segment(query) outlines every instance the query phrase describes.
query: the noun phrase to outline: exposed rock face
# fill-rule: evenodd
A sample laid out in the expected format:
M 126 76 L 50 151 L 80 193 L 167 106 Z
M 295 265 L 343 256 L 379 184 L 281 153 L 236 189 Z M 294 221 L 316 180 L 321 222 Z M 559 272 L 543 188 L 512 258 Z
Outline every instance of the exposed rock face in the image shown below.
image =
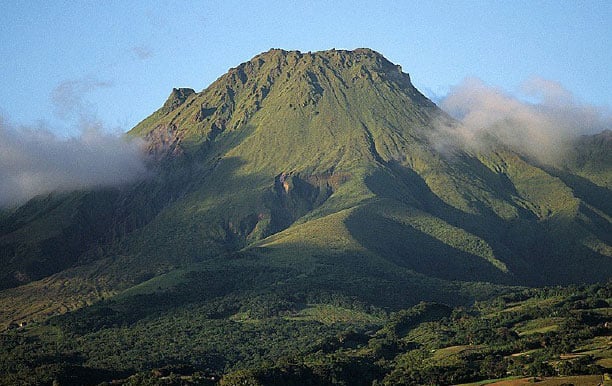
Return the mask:
M 314 209 L 324 204 L 327 199 L 340 187 L 340 185 L 350 179 L 350 174 L 346 173 L 334 173 L 316 174 L 303 176 L 297 173 L 289 172 L 284 172 L 275 177 L 273 193 L 270 197 L 269 202 L 269 206 L 271 213 L 271 222 L 269 234 L 275 233 L 290 226 L 293 222 Z
M 144 136 L 147 143 L 147 151 L 157 159 L 159 160 L 169 156 L 178 156 L 184 154 L 183 150 L 179 144 L 181 139 L 177 132 L 177 128 L 173 123 L 168 125 L 161 125 Z

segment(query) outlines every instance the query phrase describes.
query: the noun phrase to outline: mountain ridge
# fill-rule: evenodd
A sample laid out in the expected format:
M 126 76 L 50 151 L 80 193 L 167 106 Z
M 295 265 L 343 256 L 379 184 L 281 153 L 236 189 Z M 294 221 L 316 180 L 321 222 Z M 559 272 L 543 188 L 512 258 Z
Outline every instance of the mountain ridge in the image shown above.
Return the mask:
M 154 176 L 133 186 L 97 193 L 109 203 L 108 232 L 101 232 L 96 241 L 85 244 L 85 250 L 67 251 L 65 261 L 59 265 L 51 252 L 68 239 L 82 237 L 71 228 L 59 238 L 49 237 L 50 223 L 75 224 L 71 201 L 84 202 L 78 195 L 54 196 L 51 203 L 30 202 L 20 210 L 36 209 L 37 217 L 3 217 L 1 240 L 4 261 L 18 262 L 2 273 L 4 277 L 26 272 L 43 260 L 57 267 L 30 277 L 33 282 L 0 292 L 0 301 L 6 305 L 5 323 L 43 313 L 64 312 L 142 284 L 150 290 L 155 282 L 163 288 L 195 284 L 193 277 L 172 272 L 216 270 L 242 263 L 256 272 L 269 270 L 280 277 L 277 284 L 262 280 L 261 290 L 275 288 L 288 296 L 298 292 L 324 297 L 334 294 L 396 309 L 424 300 L 467 302 L 511 285 L 536 285 L 605 280 L 611 276 L 609 185 L 610 178 L 609 133 L 584 142 L 564 169 L 543 166 L 503 146 L 488 153 L 476 153 L 457 148 L 450 154 L 439 152 L 431 135 L 440 124 L 452 127 L 456 123 L 410 84 L 410 76 L 373 50 L 305 52 L 272 49 L 230 70 L 202 91 L 175 87 L 162 107 L 134 127 L 128 135 L 145 138 L 155 166 Z M 47 307 L 54 297 L 71 299 L 64 308 L 49 311 Z M 91 221 L 78 222 L 84 234 L 95 234 Z M 103 215 L 95 211 L 97 201 L 84 206 L 94 217 Z M 18 305 L 20 299 L 34 299 L 33 305 Z M 40 243 L 34 236 L 30 229 L 39 229 Z M 40 288 L 54 288 L 46 295 Z M 32 251 L 19 256 L 18 250 Z

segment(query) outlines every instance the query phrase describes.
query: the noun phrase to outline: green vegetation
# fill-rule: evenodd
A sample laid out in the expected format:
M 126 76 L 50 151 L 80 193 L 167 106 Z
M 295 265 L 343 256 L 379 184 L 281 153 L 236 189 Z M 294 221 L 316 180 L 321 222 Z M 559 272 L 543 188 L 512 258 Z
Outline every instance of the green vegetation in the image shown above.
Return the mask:
M 361 379 L 365 384 L 444 383 L 532 371 L 537 374 L 558 371 L 554 355 L 574 351 L 573 344 L 558 337 L 572 336 L 591 354 L 576 365 L 580 373 L 609 363 L 597 345 L 603 335 L 577 316 L 583 312 L 565 305 L 570 289 L 527 291 L 522 299 L 489 301 L 520 286 L 562 285 L 604 282 L 612 276 L 610 132 L 580 139 L 563 165 L 544 165 L 501 147 L 477 155 L 455 148 L 441 149 L 435 140 L 439 126 L 456 124 L 410 84 L 410 77 L 373 50 L 306 52 L 270 50 L 232 69 L 204 90 L 174 89 L 165 104 L 128 134 L 145 139 L 152 160 L 149 179 L 112 190 L 77 192 L 38 197 L 19 208 L 0 211 L 0 330 L 27 321 L 31 326 L 2 334 L 4 378 L 9 384 L 26 380 L 71 382 L 69 376 L 97 381 L 134 376 L 128 383 L 216 382 L 223 373 L 225 382 L 325 384 Z M 603 311 L 587 305 L 596 321 L 609 306 L 601 302 Z M 608 297 L 587 293 L 587 299 L 609 302 Z
M 516 290 L 487 301 L 476 302 L 472 307 L 450 307 L 436 303 L 421 303 L 411 308 L 392 312 L 355 303 L 346 298 L 320 296 L 317 304 L 309 304 L 274 293 L 231 294 L 197 302 L 198 294 L 185 298 L 187 293 L 194 293 L 195 288 L 176 288 L 173 297 L 163 292 L 124 296 L 22 328 L 8 330 L 0 335 L 0 383 L 51 383 L 54 379 L 65 383 L 96 384 L 122 378 L 128 384 L 217 384 L 226 385 L 243 384 L 284 385 L 288 384 L 341 385 L 456 384 L 496 378 L 597 374 L 611 372 L 610 323 L 612 312 L 612 283 L 598 285 Z M 531 327 L 550 326 L 556 327 L 538 331 Z

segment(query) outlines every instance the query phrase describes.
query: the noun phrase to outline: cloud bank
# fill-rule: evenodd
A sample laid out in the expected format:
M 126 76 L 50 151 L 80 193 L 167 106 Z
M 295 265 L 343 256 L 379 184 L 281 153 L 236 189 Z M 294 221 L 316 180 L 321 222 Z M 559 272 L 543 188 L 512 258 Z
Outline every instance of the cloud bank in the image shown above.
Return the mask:
M 459 146 L 472 151 L 486 151 L 502 145 L 544 163 L 553 164 L 561 160 L 572 140 L 582 135 L 597 133 L 612 127 L 612 116 L 608 110 L 578 102 L 571 93 L 558 83 L 540 78 L 534 78 L 524 83 L 520 89 L 529 102 L 517 98 L 504 91 L 487 85 L 477 78 L 470 78 L 454 88 L 440 103 L 440 107 L 452 116 L 460 121 L 460 125 L 442 125 L 433 141 L 442 148 Z
M 147 174 L 141 145 L 138 141 L 128 141 L 124 138 L 92 129 L 83 131 L 78 137 L 66 139 L 59 138 L 48 130 L 24 128 L 14 128 L 0 121 L 0 197 L 0 206 L 6 207 L 20 204 L 37 195 L 57 191 L 68 191 L 95 187 L 114 186 L 128 183 Z
M 91 188 L 123 185 L 146 176 L 146 162 L 142 141 L 109 132 L 96 117 L 92 106 L 85 98 L 85 94 L 100 87 L 108 87 L 107 83 L 87 79 L 61 82 L 51 94 L 51 100 L 55 107 L 57 116 L 66 121 L 78 134 L 68 138 L 58 136 L 46 127 L 16 127 L 8 123 L 0 115 L 0 207 L 9 207 L 21 204 L 37 195 L 53 192 L 60 192 Z

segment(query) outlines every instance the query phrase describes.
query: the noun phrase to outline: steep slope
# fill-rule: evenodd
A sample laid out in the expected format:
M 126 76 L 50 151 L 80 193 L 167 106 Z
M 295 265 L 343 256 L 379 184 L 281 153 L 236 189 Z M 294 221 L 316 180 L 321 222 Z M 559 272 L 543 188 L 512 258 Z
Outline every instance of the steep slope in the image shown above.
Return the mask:
M 102 191 L 60 195 L 51 195 L 35 198 L 26 205 L 6 215 L 0 221 L 0 265 L 4 267 L 0 281 L 0 289 L 12 287 L 42 278 L 72 266 L 83 252 L 103 241 L 113 232 L 108 229 L 113 227 L 112 221 L 116 192 Z
M 609 149 L 612 148 L 612 130 L 608 129 L 598 134 L 590 136 L 582 136 L 576 141 L 570 154 L 567 158 L 564 167 L 567 172 L 581 177 L 603 188 L 612 189 L 612 180 L 610 177 L 610 166 L 612 163 L 612 154 Z
M 132 133 L 151 139 L 151 149 L 161 157 L 181 154 L 208 168 L 205 185 L 198 187 L 179 204 L 181 213 L 189 212 L 209 227 L 211 218 L 219 219 L 215 229 L 199 229 L 188 238 L 214 233 L 235 242 L 240 247 L 284 229 L 297 220 L 297 225 L 316 219 L 325 228 L 325 217 L 348 208 L 352 212 L 342 223 L 328 227 L 333 235 L 347 228 L 355 249 L 362 248 L 421 273 L 446 279 L 481 280 L 521 283 L 563 282 L 589 279 L 594 273 L 600 280 L 610 274 L 608 240 L 593 235 L 593 221 L 605 225 L 602 234 L 609 229 L 608 213 L 601 205 L 585 204 L 561 178 L 518 154 L 505 150 L 487 154 L 469 154 L 458 150 L 453 156 L 440 155 L 429 139 L 435 123 L 454 124 L 411 85 L 408 75 L 374 51 L 364 49 L 351 52 L 339 51 L 305 53 L 271 50 L 231 70 L 200 94 L 175 90 L 164 107 L 135 128 Z M 601 150 L 591 158 L 601 160 L 598 179 L 605 180 L 609 170 Z M 291 243 L 309 245 L 307 240 L 298 241 L 290 227 Z M 380 233 L 372 238 L 372 227 L 364 224 L 375 224 Z M 162 216 L 164 227 L 173 219 Z M 597 218 L 589 217 L 594 205 Z M 281 234 L 273 238 L 279 246 Z M 320 237 L 315 230 L 309 239 Z
M 155 298 L 159 292 L 189 293 L 206 302 L 213 296 L 257 297 L 259 292 L 276 292 L 288 299 L 328 299 L 334 296 L 389 308 L 403 307 L 425 299 L 460 303 L 495 291 L 495 286 L 474 283 L 535 285 L 605 280 L 612 275 L 609 140 L 584 139 L 584 145 L 576 145 L 576 159 L 563 168 L 542 165 L 502 147 L 489 153 L 477 154 L 457 149 L 441 152 L 431 138 L 439 125 L 454 126 L 454 122 L 411 85 L 409 75 L 372 50 L 306 52 L 270 50 L 231 70 L 201 92 L 175 88 L 163 107 L 137 125 L 128 135 L 144 137 L 156 162 L 156 177 L 113 194 L 100 224 L 120 224 L 98 235 L 71 252 L 72 259 L 45 272 L 54 276 L 0 293 L 4 323 L 83 306 L 82 296 L 89 302 L 142 283 L 126 293 Z M 5 216 L 1 241 L 48 221 L 54 215 L 51 207 L 45 207 L 43 216 L 19 222 Z M 75 235 L 73 230 L 52 241 L 49 251 Z M 7 248 L 4 259 L 19 262 L 21 257 Z M 52 262 L 55 256 L 42 250 L 41 259 Z M 70 299 L 57 307 L 50 306 L 57 298 Z M 227 275 L 239 275 L 245 280 L 234 283 Z M 67 225 L 75 223 L 77 217 L 64 216 Z M 99 202 L 77 201 L 99 209 Z M 19 211 L 33 210 L 37 204 L 32 202 Z M 218 289 L 213 282 L 226 280 L 228 284 Z
M 165 107 L 152 116 L 164 115 L 153 123 L 149 117 L 131 132 L 151 139 L 151 150 L 157 153 L 181 154 L 192 159 L 201 177 L 205 175 L 207 183 L 197 187 L 185 200 L 200 210 L 221 210 L 225 216 L 225 229 L 239 238 L 257 239 L 285 228 L 295 220 L 322 203 L 345 182 L 353 180 L 353 198 L 341 199 L 348 208 L 372 194 L 358 181 L 375 166 L 396 156 L 419 139 L 405 138 L 399 130 L 383 130 L 378 122 L 390 121 L 385 127 L 401 127 L 401 122 L 414 121 L 423 128 L 426 124 L 423 117 L 436 112 L 434 106 L 410 85 L 408 77 L 379 55 L 367 50 L 354 53 L 331 52 L 321 55 L 273 50 L 233 69 L 200 94 L 194 94 L 172 111 L 163 115 Z M 404 91 L 393 90 L 398 85 L 377 75 L 380 82 L 373 83 L 368 68 L 378 70 L 385 76 L 401 78 Z M 386 99 L 396 101 L 398 113 L 387 117 Z M 380 91 L 367 86 L 380 83 Z M 355 83 L 347 86 L 346 79 Z M 168 101 L 175 98 L 175 91 Z

